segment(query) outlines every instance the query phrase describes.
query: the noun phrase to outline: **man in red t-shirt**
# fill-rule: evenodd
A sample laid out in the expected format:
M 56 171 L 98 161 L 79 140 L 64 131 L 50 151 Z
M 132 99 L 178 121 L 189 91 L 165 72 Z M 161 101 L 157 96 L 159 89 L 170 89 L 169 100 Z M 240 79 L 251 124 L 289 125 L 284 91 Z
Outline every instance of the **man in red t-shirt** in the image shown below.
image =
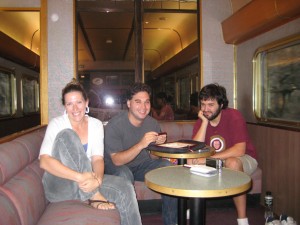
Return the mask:
M 198 115 L 199 118 L 194 126 L 193 133 L 193 140 L 205 142 L 208 145 L 216 149 L 216 154 L 211 157 L 224 160 L 224 166 L 235 170 L 242 171 L 250 175 L 254 172 L 257 167 L 256 152 L 254 147 L 248 135 L 246 127 L 246 123 L 240 112 L 236 109 L 228 108 L 228 101 L 225 88 L 216 84 L 209 84 L 201 89 L 199 94 L 200 108 Z M 246 193 L 233 198 L 236 208 L 238 216 L 238 225 L 248 225 L 248 220 L 246 214 Z M 201 158 L 197 159 L 192 159 L 187 162 L 190 164 L 205 164 L 205 158 Z

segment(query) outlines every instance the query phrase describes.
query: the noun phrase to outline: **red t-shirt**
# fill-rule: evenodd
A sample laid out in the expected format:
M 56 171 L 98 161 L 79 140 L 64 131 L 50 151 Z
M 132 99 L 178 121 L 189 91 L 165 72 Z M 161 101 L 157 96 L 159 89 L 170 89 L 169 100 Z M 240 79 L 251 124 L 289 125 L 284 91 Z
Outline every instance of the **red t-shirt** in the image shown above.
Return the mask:
M 246 127 L 246 123 L 243 117 L 239 111 L 231 108 L 226 109 L 222 110 L 221 119 L 219 123 L 216 127 L 211 126 L 209 122 L 206 132 L 205 143 L 208 145 L 215 148 L 217 153 L 225 149 L 229 148 L 238 143 L 246 142 L 246 154 L 247 154 L 256 159 L 256 150 L 249 137 L 248 132 Z M 201 125 L 202 121 L 201 119 L 198 119 L 194 126 L 193 131 L 193 137 L 195 136 Z

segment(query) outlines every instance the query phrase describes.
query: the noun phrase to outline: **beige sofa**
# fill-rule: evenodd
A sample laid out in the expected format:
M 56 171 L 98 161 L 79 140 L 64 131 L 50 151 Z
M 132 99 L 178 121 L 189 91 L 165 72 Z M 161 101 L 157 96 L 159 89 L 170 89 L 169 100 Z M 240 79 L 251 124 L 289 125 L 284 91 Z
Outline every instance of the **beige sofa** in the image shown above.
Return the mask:
M 54 224 L 62 224 L 66 225 L 71 224 L 119 224 L 120 220 L 118 210 L 112 210 L 106 211 L 100 210 L 96 210 L 79 201 L 65 201 L 57 203 L 50 203 L 46 200 L 41 180 L 43 172 L 39 167 L 38 156 L 40 147 L 45 133 L 46 127 L 42 127 L 29 133 L 22 134 L 18 137 L 3 141 L 0 138 L 0 210 L 3 214 L 0 218 L 0 224 L 19 225 L 30 225 L 37 224 L 41 225 Z M 193 121 L 184 121 L 180 122 L 160 122 L 161 130 L 168 133 L 168 141 L 172 141 L 182 139 L 190 139 L 194 123 Z M 135 189 L 140 206 L 149 200 L 158 200 L 161 198 L 159 194 L 152 191 L 145 186 L 144 182 L 135 182 Z M 252 188 L 248 193 L 261 193 L 261 170 L 258 168 L 252 176 Z
M 49 203 L 45 197 L 42 181 L 43 170 L 39 166 L 39 162 L 38 157 L 41 144 L 47 127 L 43 127 L 29 133 L 23 134 L 18 137 L 7 141 L 0 138 L 0 213 L 1 211 L 0 222 L 1 225 L 47 225 L 62 224 L 66 225 L 83 224 L 93 224 L 104 225 L 111 224 L 120 225 L 120 218 L 117 210 L 97 210 L 80 201 L 73 200 L 71 201 L 64 201 L 56 203 Z

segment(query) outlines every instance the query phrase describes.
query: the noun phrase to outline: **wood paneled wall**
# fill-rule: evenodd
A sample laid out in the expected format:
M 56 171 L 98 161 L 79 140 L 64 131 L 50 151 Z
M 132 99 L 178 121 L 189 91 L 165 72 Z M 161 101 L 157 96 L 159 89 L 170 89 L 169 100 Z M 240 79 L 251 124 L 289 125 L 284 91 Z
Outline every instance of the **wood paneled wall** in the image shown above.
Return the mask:
M 272 191 L 274 198 L 274 210 L 277 215 L 284 213 L 294 218 L 300 224 L 300 144 L 300 132 L 281 129 L 263 126 L 256 124 L 248 124 L 248 130 L 257 150 L 259 166 L 262 170 L 263 177 L 262 182 L 262 188 L 261 203 L 263 204 L 264 194 L 267 190 Z
M 272 29 L 288 22 L 298 17 L 300 12 L 300 0 L 252 0 L 250 3 L 243 7 L 225 20 L 222 23 L 223 34 L 225 43 L 232 44 L 238 44 L 250 39 L 256 36 Z

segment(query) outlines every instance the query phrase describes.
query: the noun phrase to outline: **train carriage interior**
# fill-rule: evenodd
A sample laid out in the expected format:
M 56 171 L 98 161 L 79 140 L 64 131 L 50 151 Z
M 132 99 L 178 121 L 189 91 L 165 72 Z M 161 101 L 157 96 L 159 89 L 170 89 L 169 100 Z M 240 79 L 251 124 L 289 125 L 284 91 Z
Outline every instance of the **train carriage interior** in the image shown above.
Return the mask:
M 161 0 L 64 0 L 0 0 L 0 147 L 0 154 L 6 155 L 5 148 L 11 144 L 24 143 L 22 137 L 45 129 L 51 119 L 64 113 L 64 109 L 61 103 L 61 89 L 70 81 L 75 78 L 82 84 L 89 98 L 89 115 L 99 119 L 106 125 L 112 117 L 127 109 L 126 98 L 127 89 L 135 82 L 147 83 L 152 89 L 151 104 L 159 113 L 160 106 L 155 96 L 162 92 L 167 95 L 168 103 L 174 112 L 174 120 L 170 121 L 172 128 L 167 126 L 165 121 L 160 121 L 160 126 L 170 132 L 170 138 L 192 138 L 192 125 L 197 121 L 199 108 L 198 93 L 204 85 L 211 83 L 218 83 L 226 88 L 230 107 L 239 110 L 245 119 L 249 134 L 256 148 L 259 171 L 252 179 L 252 189 L 248 191 L 247 197 L 249 210 L 248 216 L 251 224 L 263 224 L 264 199 L 266 191 L 271 191 L 273 195 L 273 209 L 276 216 L 283 214 L 288 215 L 300 224 L 300 174 L 298 168 L 300 155 L 300 0 Z M 145 219 L 143 224 L 163 224 L 157 216 L 161 201 L 155 194 L 150 193 L 151 205 L 149 199 L 139 201 Z M 227 212 L 220 209 L 233 208 L 231 200 L 225 199 L 207 201 L 207 225 L 219 225 L 212 214 L 222 210 L 222 218 Z M 6 192 L 6 182 L 19 174 L 10 174 L 6 177 L 6 170 L 0 165 L 0 201 Z M 21 216 L 13 224 L 40 224 L 37 222 L 29 222 Z M 232 209 L 227 216 L 236 219 L 236 212 Z M 41 216 L 33 215 L 36 221 L 44 221 Z M 146 187 L 136 186 L 142 194 Z M 138 200 L 144 197 L 137 192 Z M 212 211 L 215 206 L 218 210 Z

